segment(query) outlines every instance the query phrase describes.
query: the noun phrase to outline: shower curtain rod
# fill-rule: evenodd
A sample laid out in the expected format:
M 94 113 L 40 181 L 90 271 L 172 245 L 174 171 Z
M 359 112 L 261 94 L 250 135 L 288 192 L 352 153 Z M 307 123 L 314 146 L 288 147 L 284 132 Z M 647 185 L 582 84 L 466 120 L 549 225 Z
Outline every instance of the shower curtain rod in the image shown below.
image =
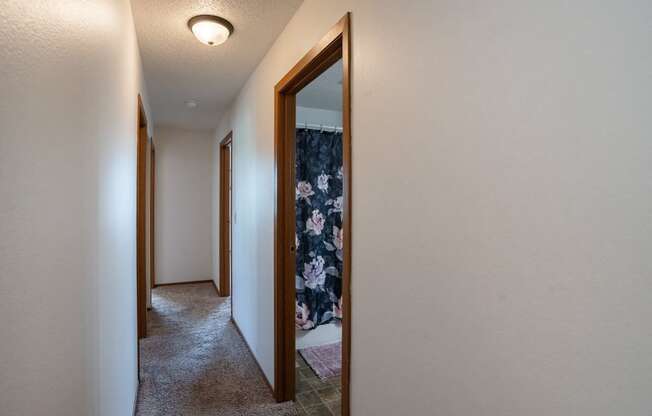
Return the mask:
M 315 130 L 332 131 L 339 132 L 343 132 L 343 127 L 339 126 L 330 126 L 318 124 L 305 123 L 297 122 L 296 124 L 296 128 L 305 128 Z

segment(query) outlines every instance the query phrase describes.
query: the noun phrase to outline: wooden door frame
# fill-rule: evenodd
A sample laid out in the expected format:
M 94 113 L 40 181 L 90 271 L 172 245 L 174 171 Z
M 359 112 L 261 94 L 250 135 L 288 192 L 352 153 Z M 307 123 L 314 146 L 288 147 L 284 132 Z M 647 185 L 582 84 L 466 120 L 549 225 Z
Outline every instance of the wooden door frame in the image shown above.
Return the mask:
M 151 142 L 150 163 L 150 209 L 149 213 L 150 227 L 150 243 L 149 247 L 150 249 L 150 289 L 152 289 L 156 286 L 155 279 L 155 236 L 155 204 L 156 174 L 156 169 L 155 165 L 156 161 L 154 143 L 152 138 Z
M 277 401 L 293 400 L 295 394 L 295 204 L 294 149 L 295 140 L 296 94 L 304 87 L 341 58 L 343 67 L 342 93 L 343 103 L 343 196 L 344 204 L 342 225 L 343 229 L 343 253 L 344 257 L 342 291 L 343 312 L 342 327 L 342 414 L 348 416 L 350 412 L 350 363 L 351 341 L 351 202 L 351 119 L 350 86 L 351 80 L 350 13 L 347 13 L 281 80 L 275 87 L 275 173 L 276 177 L 275 202 L 275 242 L 274 246 L 275 274 L 275 388 L 274 393 Z
M 231 130 L 220 142 L 220 171 L 219 228 L 219 282 L 218 295 L 223 297 L 230 296 L 231 292 L 232 258 L 228 254 L 228 247 L 226 242 L 229 237 L 229 232 L 226 204 L 228 199 L 231 205 L 231 209 L 228 214 L 232 216 L 232 199 L 233 195 L 232 191 L 233 155 L 233 134 Z M 230 166 L 231 173 L 228 177 L 231 184 L 226 183 L 225 162 L 226 149 L 230 144 L 231 161 Z M 229 275 L 228 277 L 226 271 L 227 265 L 227 258 L 229 262 Z M 229 197 L 229 187 L 231 187 L 231 193 Z M 232 244 L 232 235 L 231 237 L 231 246 Z
M 138 340 L 147 336 L 147 330 L 146 275 L 146 172 L 147 144 L 148 138 L 147 125 L 147 120 L 140 94 L 138 95 L 137 134 L 137 160 L 136 183 L 136 231 L 137 291 L 137 318 Z

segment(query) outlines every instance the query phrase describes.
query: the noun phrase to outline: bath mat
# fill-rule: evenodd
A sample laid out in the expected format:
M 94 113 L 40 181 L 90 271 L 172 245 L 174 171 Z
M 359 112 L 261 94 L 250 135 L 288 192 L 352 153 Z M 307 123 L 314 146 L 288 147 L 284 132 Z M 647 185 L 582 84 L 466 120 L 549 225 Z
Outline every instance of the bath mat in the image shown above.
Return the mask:
M 341 374 L 341 355 L 342 349 L 341 342 L 300 349 L 299 353 L 317 376 L 322 380 L 328 378 L 338 376 Z

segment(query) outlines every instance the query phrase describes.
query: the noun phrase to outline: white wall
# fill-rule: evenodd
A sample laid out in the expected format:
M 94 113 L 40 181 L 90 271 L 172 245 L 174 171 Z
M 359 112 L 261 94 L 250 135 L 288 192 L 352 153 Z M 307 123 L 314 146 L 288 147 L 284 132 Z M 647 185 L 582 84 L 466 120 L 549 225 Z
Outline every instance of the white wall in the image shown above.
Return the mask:
M 129 2 L 96 0 L 83 2 L 5 1 L 0 9 L 0 161 L 0 339 L 0 415 L 131 415 L 137 386 L 136 351 L 135 201 L 137 93 L 144 95 L 140 63 Z
M 296 106 L 296 122 L 300 125 L 305 123 L 310 124 L 319 124 L 331 127 L 333 126 L 338 127 L 342 127 L 342 112 L 340 111 L 326 110 L 324 109 Z
M 490 2 L 429 1 L 399 2 L 386 0 L 328 1 L 306 0 L 243 88 L 216 133 L 216 139 L 234 129 L 235 171 L 234 291 L 235 317 L 269 379 L 273 380 L 273 217 L 274 213 L 273 86 L 348 9 L 353 11 L 353 118 L 352 413 L 356 415 L 436 414 L 448 415 L 646 415 L 652 407 L 652 328 L 648 319 L 652 314 L 652 116 L 652 55 L 650 51 L 652 3 L 640 0 L 614 2 L 505 0 Z
M 211 132 L 187 130 L 157 126 L 155 130 L 156 162 L 156 214 L 155 239 L 156 284 L 213 279 L 212 262 L 213 251 L 212 242 L 212 179 L 213 175 L 212 136 Z

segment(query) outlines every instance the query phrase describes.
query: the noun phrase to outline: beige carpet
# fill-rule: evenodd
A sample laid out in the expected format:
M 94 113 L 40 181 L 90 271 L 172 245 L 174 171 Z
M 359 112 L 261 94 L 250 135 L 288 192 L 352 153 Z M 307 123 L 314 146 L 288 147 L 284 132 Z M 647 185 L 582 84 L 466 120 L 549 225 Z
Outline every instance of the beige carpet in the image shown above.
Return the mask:
M 220 416 L 267 416 L 298 415 L 293 403 L 276 404 L 274 399 L 244 341 L 230 321 L 230 304 L 227 298 L 219 298 L 210 283 L 158 287 L 153 291 L 152 310 L 149 314 L 148 337 L 141 341 L 141 383 L 138 398 L 136 414 L 142 416 L 164 415 L 169 416 L 213 415 Z

